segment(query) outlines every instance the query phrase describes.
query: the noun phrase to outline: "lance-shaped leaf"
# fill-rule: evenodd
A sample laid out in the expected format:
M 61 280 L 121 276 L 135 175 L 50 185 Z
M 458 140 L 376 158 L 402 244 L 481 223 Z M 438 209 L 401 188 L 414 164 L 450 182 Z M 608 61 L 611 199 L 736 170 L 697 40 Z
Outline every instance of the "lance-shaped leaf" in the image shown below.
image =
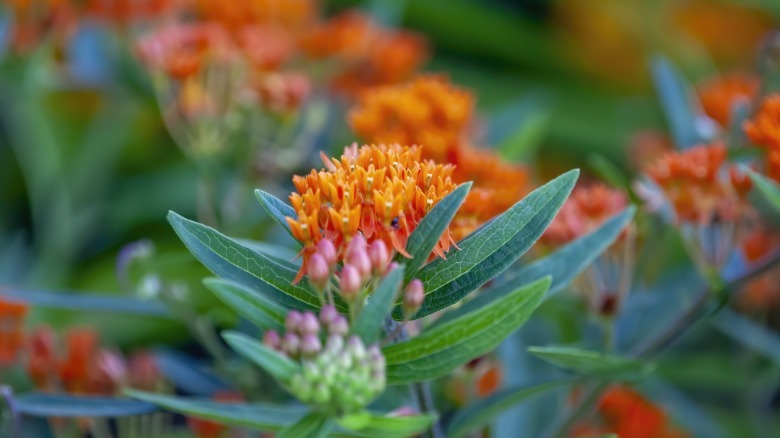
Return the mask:
M 461 249 L 451 251 L 445 259 L 438 259 L 422 268 L 417 276 L 424 284 L 426 295 L 422 308 L 415 314 L 414 319 L 423 317 L 454 304 L 506 269 L 528 250 L 544 231 L 565 201 L 576 182 L 579 171 L 573 170 L 555 179 L 536 190 L 498 217 L 462 241 L 459 245 Z M 399 307 L 393 314 L 396 319 L 402 318 L 402 313 Z
M 728 309 L 723 309 L 712 320 L 713 325 L 719 330 L 736 341 L 752 349 L 778 364 L 780 364 L 780 336 L 755 322 Z
M 209 420 L 225 425 L 255 430 L 276 432 L 294 424 L 306 415 L 306 409 L 299 405 L 238 404 L 217 402 L 206 399 L 182 398 L 126 389 L 125 394 L 134 398 L 158 405 L 168 410 Z M 369 412 L 367 418 L 361 422 L 359 430 L 349 430 L 349 423 L 339 427 L 330 433 L 329 437 L 342 438 L 360 437 L 367 438 L 403 438 L 417 435 L 429 427 L 435 419 L 435 416 L 425 415 L 406 417 L 387 417 Z
M 115 417 L 139 415 L 153 412 L 158 409 L 155 405 L 147 402 L 123 398 L 109 397 L 80 396 L 64 394 L 51 394 L 32 393 L 14 396 L 13 401 L 14 409 L 20 414 L 39 417 Z
M 368 299 L 368 302 L 359 315 L 352 327 L 352 332 L 360 337 L 366 345 L 374 344 L 378 339 L 386 316 L 392 309 L 395 302 L 395 298 L 402 284 L 402 280 L 404 272 L 404 268 L 401 264 L 399 267 L 386 274 Z
M 224 332 L 222 335 L 223 338 L 233 350 L 258 365 L 281 382 L 288 382 L 291 377 L 300 371 L 300 366 L 295 362 L 278 352 L 250 337 L 238 332 Z
M 699 107 L 694 99 L 694 95 L 691 87 L 681 73 L 666 59 L 658 56 L 652 63 L 652 75 L 655 87 L 660 99 L 662 109 L 676 145 L 679 149 L 687 149 L 706 140 L 705 136 L 701 134 L 699 130 L 701 117 Z
M 288 309 L 265 296 L 236 282 L 214 278 L 208 278 L 203 280 L 204 285 L 216 295 L 223 302 L 241 316 L 245 318 L 261 329 L 266 330 L 272 329 L 279 331 L 283 329 L 286 316 Z
M 447 312 L 434 324 L 440 324 L 468 313 L 484 305 L 484 303 L 511 292 L 521 285 L 530 283 L 546 276 L 552 276 L 552 283 L 544 299 L 549 298 L 566 287 L 586 268 L 611 245 L 630 222 L 635 212 L 635 207 L 631 206 L 622 212 L 610 218 L 595 230 L 569 243 L 543 258 L 509 273 L 481 292 L 471 300 L 465 303 L 456 309 Z
M 534 385 L 509 388 L 505 388 L 458 411 L 451 417 L 447 429 L 447 436 L 451 438 L 458 438 L 468 436 L 470 432 L 487 425 L 496 417 L 508 409 L 518 404 L 525 402 L 534 397 L 545 393 L 553 389 L 571 384 L 574 380 L 561 380 Z
M 532 354 L 555 365 L 581 374 L 592 375 L 597 375 L 614 378 L 630 378 L 635 376 L 642 377 L 651 372 L 655 367 L 652 363 L 591 351 L 570 347 L 557 347 L 529 347 L 528 351 Z
M 406 265 L 406 271 L 404 283 L 408 283 L 417 273 L 420 268 L 426 261 L 442 235 L 447 228 L 463 202 L 473 183 L 469 182 L 461 185 L 434 206 L 429 213 L 425 215 L 408 239 L 406 250 L 413 257 L 409 259 L 400 254 L 396 255 L 396 261 Z
M 153 351 L 155 364 L 167 381 L 188 394 L 198 396 L 211 397 L 217 392 L 229 390 L 229 385 L 205 364 L 192 357 L 171 349 L 163 348 L 158 348 Z
M 427 414 L 403 416 L 389 416 L 379 415 L 366 411 L 342 417 L 337 420 L 338 424 L 343 428 L 352 431 L 362 436 L 379 437 L 387 438 L 416 436 L 430 428 L 437 418 L 435 415 Z
M 769 219 L 780 223 L 780 185 L 760 174 L 745 166 L 741 166 L 741 170 L 749 176 L 754 186 L 754 190 L 751 193 L 751 199 L 755 207 Z
M 387 382 L 394 385 L 411 383 L 439 377 L 446 374 L 461 365 L 492 350 L 504 339 L 523 324 L 540 303 L 550 283 L 550 279 L 546 278 L 520 288 L 509 294 L 502 296 L 467 314 L 443 324 L 434 327 L 411 339 L 386 346 L 383 350 L 387 365 Z
M 170 318 L 170 313 L 163 302 L 156 300 L 146 300 L 138 298 L 106 295 L 98 293 L 81 293 L 65 291 L 58 292 L 20 288 L 5 287 L 0 285 L 0 297 L 5 297 L 23 302 L 35 307 L 106 313 Z
M 264 191 L 258 189 L 254 192 L 257 198 L 266 212 L 270 215 L 272 219 L 285 229 L 289 233 L 292 235 L 290 227 L 286 221 L 286 217 L 296 218 L 297 215 L 293 208 L 274 196 Z
M 180 238 L 196 258 L 219 277 L 237 282 L 253 289 L 273 300 L 290 307 L 301 309 L 313 309 L 319 306 L 320 301 L 316 293 L 303 286 L 292 284 L 297 272 L 281 265 L 272 259 L 246 247 L 210 227 L 186 219 L 170 211 L 168 218 L 174 229 Z
M 320 438 L 327 437 L 335 425 L 331 418 L 324 413 L 312 411 L 303 416 L 300 420 L 284 429 L 277 434 L 277 438 L 297 438 L 301 437 Z

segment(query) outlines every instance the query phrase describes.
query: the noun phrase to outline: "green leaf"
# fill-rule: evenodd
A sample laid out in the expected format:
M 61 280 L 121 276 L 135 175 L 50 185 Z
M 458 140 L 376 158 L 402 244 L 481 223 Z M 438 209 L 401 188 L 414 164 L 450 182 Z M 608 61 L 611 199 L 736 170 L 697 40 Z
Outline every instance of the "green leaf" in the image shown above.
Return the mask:
M 155 364 L 167 381 L 189 395 L 209 397 L 218 392 L 229 390 L 229 386 L 208 367 L 194 358 L 177 351 L 165 348 L 157 348 L 153 350 Z
M 268 257 L 252 250 L 211 228 L 193 221 L 188 220 L 170 211 L 168 218 L 177 234 L 196 258 L 219 277 L 237 282 L 251 288 L 286 306 L 303 310 L 318 308 L 321 301 L 315 292 L 300 285 L 292 284 L 297 272 L 280 264 Z
M 284 383 L 288 382 L 291 377 L 300 371 L 300 366 L 295 362 L 278 352 L 266 346 L 260 342 L 241 333 L 229 331 L 223 332 L 222 336 L 231 348 L 241 355 L 250 360 L 265 370 L 279 381 Z
M 513 406 L 527 401 L 552 389 L 571 384 L 574 380 L 562 380 L 533 385 L 503 389 L 485 398 L 475 402 L 456 412 L 451 418 L 447 428 L 447 436 L 451 438 L 467 437 L 471 431 L 488 425 L 494 418 Z
M 297 405 L 239 404 L 221 403 L 210 400 L 168 396 L 127 389 L 125 395 L 158 405 L 168 410 L 236 427 L 275 432 L 294 424 L 306 415 L 305 407 Z M 413 436 L 428 428 L 436 418 L 429 415 L 423 415 L 408 417 L 388 417 L 368 412 L 369 416 L 363 423 L 364 427 L 359 430 L 345 430 L 344 426 L 338 428 L 330 434 L 331 437 L 340 438 L 362 437 L 367 438 L 401 438 Z
M 398 385 L 426 380 L 442 376 L 473 359 L 491 351 L 510 334 L 519 328 L 530 316 L 540 303 L 550 283 L 550 279 L 546 278 L 520 288 L 509 294 L 502 296 L 467 314 L 443 324 L 438 325 L 411 339 L 386 346 L 383 350 L 387 365 L 387 380 L 389 384 Z
M 277 434 L 277 438 L 297 438 L 301 437 L 322 438 L 327 437 L 332 429 L 334 428 L 335 424 L 328 415 L 320 412 L 311 411 L 294 424 L 285 428 Z
M 634 359 L 630 359 L 612 355 L 570 347 L 529 347 L 528 352 L 554 365 L 586 375 L 596 375 L 613 378 L 623 378 L 633 376 L 645 376 L 655 368 L 653 364 Z
M 300 263 L 296 263 L 299 256 L 298 252 L 289 248 L 283 246 L 277 245 L 245 239 L 234 239 L 243 246 L 269 257 L 278 263 L 290 269 L 297 270 L 300 268 Z
M 666 59 L 658 56 L 652 63 L 652 74 L 655 87 L 661 101 L 661 106 L 675 143 L 679 149 L 686 149 L 701 143 L 707 139 L 698 130 L 700 112 L 690 85 L 682 74 Z
M 610 185 L 619 188 L 626 190 L 630 190 L 630 184 L 628 176 L 617 166 L 613 162 L 603 155 L 599 154 L 590 154 L 587 159 L 589 166 L 593 172 Z
M 361 435 L 376 438 L 397 438 L 415 436 L 420 434 L 431 427 L 437 417 L 434 415 L 427 414 L 406 416 L 389 416 L 379 415 L 368 412 L 363 412 L 350 416 L 344 417 L 338 420 L 339 425 L 345 429 L 352 430 Z
M 729 309 L 723 309 L 713 318 L 712 323 L 717 329 L 741 344 L 746 346 L 770 359 L 780 365 L 780 336 L 751 320 Z
M 170 314 L 165 304 L 157 300 L 145 300 L 131 297 L 113 296 L 95 293 L 86 294 L 82 293 L 56 292 L 27 289 L 19 289 L 0 286 L 0 296 L 26 303 L 34 307 L 62 309 L 117 314 L 124 314 L 170 318 Z
M 536 190 L 498 217 L 465 239 L 460 244 L 460 250 L 452 250 L 445 259 L 438 259 L 423 267 L 417 276 L 424 284 L 426 297 L 422 307 L 412 319 L 421 318 L 456 303 L 469 294 L 506 269 L 528 250 L 544 231 L 568 196 L 576 181 L 579 171 L 573 170 L 555 179 Z M 403 318 L 401 309 L 396 307 L 395 319 Z
M 123 398 L 83 396 L 60 394 L 51 394 L 32 393 L 14 396 L 13 401 L 15 410 L 20 414 L 38 417 L 85 417 L 89 418 L 100 417 L 117 417 L 139 415 L 154 412 L 158 409 L 154 404 L 141 401 Z
M 285 229 L 291 236 L 292 234 L 289 224 L 286 221 L 285 217 L 297 218 L 297 215 L 293 208 L 274 196 L 262 190 L 258 189 L 254 192 L 257 198 L 266 212 L 270 215 L 272 219 Z
M 305 415 L 305 409 L 301 406 L 281 406 L 262 404 L 220 403 L 208 399 L 186 398 L 162 395 L 129 389 L 122 391 L 128 396 L 160 406 L 168 410 L 216 422 L 225 425 L 248 428 L 255 430 L 272 431 L 278 431 L 293 424 Z
M 780 223 L 780 187 L 777 183 L 745 166 L 740 166 L 742 171 L 746 173 L 752 181 L 754 188 L 751 192 L 751 200 L 755 207 L 769 219 L 776 223 Z
M 565 288 L 600 255 L 610 246 L 630 222 L 635 212 L 635 207 L 631 206 L 622 212 L 608 219 L 598 228 L 558 249 L 545 257 L 511 272 L 506 274 L 503 278 L 497 280 L 471 300 L 464 303 L 456 309 L 450 310 L 433 324 L 440 324 L 468 313 L 490 301 L 513 291 L 518 287 L 551 275 L 552 283 L 545 297 L 547 299 Z
M 406 273 L 404 279 L 405 284 L 414 278 L 421 266 L 425 263 L 441 236 L 447 228 L 465 199 L 472 185 L 471 181 L 462 184 L 435 205 L 428 214 L 426 214 L 409 237 L 406 250 L 413 257 L 409 259 L 398 253 L 395 260 L 406 265 Z
M 357 334 L 367 346 L 377 342 L 386 316 L 392 309 L 397 295 L 400 289 L 404 272 L 404 268 L 401 264 L 399 267 L 385 275 L 369 298 L 367 304 L 361 311 L 357 319 L 352 327 L 352 333 Z
M 208 278 L 203 280 L 204 285 L 229 307 L 261 329 L 266 330 L 272 329 L 279 331 L 283 329 L 286 316 L 288 309 L 251 289 L 232 281 L 215 278 Z
M 532 159 L 548 128 L 551 117 L 549 95 L 537 92 L 523 97 L 517 102 L 501 110 L 501 112 L 490 117 L 485 144 L 496 145 L 502 157 L 511 162 L 526 162 Z

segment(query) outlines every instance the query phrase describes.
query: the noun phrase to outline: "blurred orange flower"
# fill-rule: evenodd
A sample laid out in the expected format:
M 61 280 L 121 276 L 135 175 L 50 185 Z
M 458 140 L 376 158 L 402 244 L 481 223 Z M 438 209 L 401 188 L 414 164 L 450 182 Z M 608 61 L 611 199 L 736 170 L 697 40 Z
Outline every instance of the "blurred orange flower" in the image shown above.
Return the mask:
M 780 93 L 767 96 L 762 102 L 756 114 L 752 119 L 745 122 L 744 126 L 745 132 L 752 142 L 757 145 L 766 148 L 767 150 L 780 151 Z
M 303 30 L 310 26 L 316 18 L 319 11 L 318 2 L 314 0 L 243 0 L 239 1 L 211 0 L 195 0 L 195 12 L 205 21 L 216 22 L 231 30 L 238 30 L 245 26 L 258 25 L 276 25 L 289 29 Z
M 760 83 L 757 77 L 744 73 L 733 73 L 724 75 L 717 76 L 706 81 L 698 86 L 698 92 L 702 107 L 705 113 L 722 127 L 728 127 L 734 105 L 741 101 L 747 103 L 754 98 L 758 91 Z
M 628 205 L 628 198 L 623 191 L 611 188 L 603 184 L 595 184 L 588 186 L 577 186 L 572 193 L 541 238 L 541 242 L 551 247 L 556 247 L 567 243 L 596 229 L 607 219 L 625 209 Z
M 292 178 L 298 192 L 289 197 L 297 218 L 286 218 L 294 236 L 305 246 L 302 251 L 303 265 L 297 278 L 302 276 L 317 242 L 323 238 L 331 240 L 342 254 L 353 236 L 360 230 L 369 243 L 377 239 L 385 242 L 387 246 L 404 255 L 408 255 L 405 249 L 408 237 L 422 219 L 435 204 L 455 188 L 451 178 L 453 167 L 423 160 L 420 148 L 395 145 L 364 146 L 359 148 L 354 144 L 347 148 L 341 157 L 330 159 L 322 156 L 327 169 Z M 445 232 L 433 252 L 441 256 L 450 248 L 452 242 L 449 232 Z
M 16 362 L 18 354 L 24 343 L 23 327 L 25 318 L 29 309 L 25 303 L 10 301 L 0 297 L 0 367 L 9 366 Z

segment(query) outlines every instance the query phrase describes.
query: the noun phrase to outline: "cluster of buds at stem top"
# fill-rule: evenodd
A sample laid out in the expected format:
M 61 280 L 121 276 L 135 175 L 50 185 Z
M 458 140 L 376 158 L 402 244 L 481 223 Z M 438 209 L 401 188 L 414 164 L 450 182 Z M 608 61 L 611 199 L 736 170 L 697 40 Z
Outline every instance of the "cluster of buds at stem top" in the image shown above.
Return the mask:
M 283 383 L 293 395 L 303 402 L 320 411 L 337 414 L 343 414 L 355 412 L 361 409 L 385 389 L 385 360 L 377 344 L 366 347 L 358 336 L 348 336 L 349 328 L 346 318 L 331 305 L 327 305 L 322 308 L 319 318 L 313 313 L 292 311 L 288 313 L 285 326 L 286 332 L 283 336 L 274 331 L 266 331 L 263 341 L 266 345 L 300 362 L 301 371 Z
M 310 256 L 306 268 L 306 273 L 310 282 L 320 293 L 329 287 L 331 276 L 335 274 L 340 295 L 348 301 L 353 301 L 360 297 L 364 287 L 372 278 L 384 275 L 391 266 L 391 253 L 384 241 L 376 240 L 369 245 L 362 233 L 357 233 L 352 237 L 343 254 L 343 266 L 337 274 L 336 269 L 338 258 L 336 248 L 330 240 L 322 239 L 317 243 L 314 253 Z

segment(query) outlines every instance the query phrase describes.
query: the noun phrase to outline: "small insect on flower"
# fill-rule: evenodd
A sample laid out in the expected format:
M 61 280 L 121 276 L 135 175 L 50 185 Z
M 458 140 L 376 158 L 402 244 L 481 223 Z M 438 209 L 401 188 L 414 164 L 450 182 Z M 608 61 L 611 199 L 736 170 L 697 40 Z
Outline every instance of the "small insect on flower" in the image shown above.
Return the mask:
M 305 176 L 297 176 L 292 179 L 298 191 L 289 197 L 297 217 L 286 217 L 294 237 L 302 243 L 303 264 L 296 281 L 308 272 L 312 256 L 319 251 L 333 252 L 328 244 L 322 249 L 322 242 L 331 242 L 338 259 L 344 261 L 356 271 L 356 277 L 350 275 L 346 280 L 351 292 L 353 287 L 379 269 L 378 264 L 386 264 L 384 250 L 374 246 L 373 255 L 377 260 L 373 261 L 366 245 L 381 240 L 387 249 L 409 257 L 405 248 L 409 236 L 433 205 L 456 188 L 451 176 L 453 167 L 422 160 L 420 148 L 395 145 L 363 146 L 352 145 L 340 158 L 323 158 L 326 169 L 312 172 Z M 445 231 L 434 251 L 441 256 L 450 249 L 452 242 L 449 233 Z

